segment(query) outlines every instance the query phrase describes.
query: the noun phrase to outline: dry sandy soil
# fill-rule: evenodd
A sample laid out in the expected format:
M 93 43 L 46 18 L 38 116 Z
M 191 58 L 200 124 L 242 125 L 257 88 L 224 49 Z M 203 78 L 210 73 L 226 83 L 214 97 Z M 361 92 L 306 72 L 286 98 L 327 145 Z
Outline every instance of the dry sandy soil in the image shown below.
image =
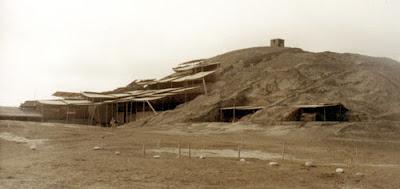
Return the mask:
M 371 127 L 376 123 L 343 123 L 307 124 L 301 128 L 298 123 L 281 123 L 274 125 L 265 126 L 242 123 L 199 123 L 141 127 L 125 126 L 117 128 L 107 128 L 79 125 L 9 121 L 0 121 L 0 188 L 207 188 L 400 188 L 400 140 L 397 134 L 393 134 L 393 128 L 400 124 L 382 129 L 381 134 L 367 135 L 364 129 L 350 129 L 367 126 Z M 316 167 L 304 167 L 304 161 L 311 160 L 315 163 Z M 241 155 L 246 161 L 239 161 L 237 149 L 241 143 Z M 343 174 L 334 173 L 337 167 L 345 169 Z M 181 146 L 182 158 L 177 158 L 179 142 Z M 280 166 L 269 166 L 270 161 L 278 161 Z M 285 159 L 282 161 L 282 150 L 285 142 Z M 191 149 L 191 158 L 187 157 L 189 144 Z M 143 156 L 143 143 L 147 151 Z M 95 145 L 102 149 L 94 150 Z M 200 159 L 201 154 L 206 159 Z M 117 156 L 116 151 L 121 152 Z

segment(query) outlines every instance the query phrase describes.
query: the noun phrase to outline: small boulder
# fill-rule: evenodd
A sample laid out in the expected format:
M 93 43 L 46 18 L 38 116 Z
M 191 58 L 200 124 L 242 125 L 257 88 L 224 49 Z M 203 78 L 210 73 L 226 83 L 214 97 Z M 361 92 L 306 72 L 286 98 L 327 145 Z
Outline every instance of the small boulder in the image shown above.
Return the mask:
M 119 151 L 115 151 L 115 155 L 120 155 L 120 152 Z
M 96 150 L 100 150 L 101 148 L 102 147 L 96 146 L 92 149 Z
M 310 161 L 306 161 L 304 165 L 307 167 L 315 167 L 315 166 L 314 162 Z
M 359 172 L 358 172 L 354 174 L 356 175 L 354 176 L 361 177 L 365 176 L 363 173 Z
M 269 165 L 272 166 L 279 166 L 279 163 L 277 162 L 269 162 Z
M 335 172 L 340 174 L 343 173 L 344 173 L 344 169 L 342 168 L 337 168 Z
M 36 150 L 36 144 L 35 146 L 34 144 L 30 146 L 31 151 L 32 150 Z
M 153 158 L 155 159 L 159 159 L 160 157 L 160 155 L 154 155 Z
M 205 159 L 207 157 L 204 155 L 200 155 L 199 159 L 200 158 L 201 159 Z
M 242 158 L 238 161 L 242 162 L 246 162 L 247 161 L 243 158 Z

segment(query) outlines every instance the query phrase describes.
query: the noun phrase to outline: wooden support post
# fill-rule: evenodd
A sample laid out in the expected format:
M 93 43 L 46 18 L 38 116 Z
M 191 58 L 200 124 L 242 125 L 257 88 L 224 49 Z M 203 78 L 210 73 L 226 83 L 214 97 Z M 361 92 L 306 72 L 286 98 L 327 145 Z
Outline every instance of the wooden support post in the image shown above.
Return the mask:
M 90 109 L 91 105 L 88 105 L 88 110 L 87 108 L 88 113 L 88 117 L 87 120 L 88 118 L 87 122 L 88 120 L 88 125 L 90 125 L 90 120 L 91 116 Z
M 68 117 L 69 111 L 69 107 L 67 104 L 66 109 L 66 118 L 65 123 L 68 123 Z
M 108 120 L 108 104 L 105 104 L 105 115 L 106 119 L 105 122 L 105 126 L 108 126 L 109 121 Z
M 324 121 L 326 121 L 326 110 L 324 106 Z
M 240 143 L 237 147 L 238 153 L 238 158 L 240 161 L 241 157 L 241 150 Z
M 135 101 L 135 122 L 137 119 L 137 103 Z
M 191 148 L 189 143 L 188 145 L 188 155 L 190 159 L 191 157 Z
M 179 141 L 178 146 L 178 158 L 181 158 L 181 145 Z
M 219 111 L 220 115 L 220 120 L 222 123 L 223 119 L 223 109 L 222 111 L 221 106 Z
M 285 150 L 286 146 L 286 142 L 283 143 L 282 154 L 282 160 L 284 160 L 285 152 L 286 148 Z
M 131 122 L 131 120 L 133 112 L 133 104 L 131 100 L 130 102 L 130 111 L 129 122 Z
M 142 147 L 143 157 L 147 156 L 146 155 L 146 153 L 145 144 L 142 144 Z
M 119 122 L 118 119 L 118 112 L 119 114 L 118 105 L 118 101 L 115 105 L 116 111 L 115 119 L 117 123 Z
M 205 78 L 203 76 L 202 80 L 203 84 L 204 92 L 206 95 L 208 94 L 206 84 Z
M 40 105 L 41 109 L 41 113 L 42 117 L 41 118 L 41 122 L 44 122 L 44 113 L 43 104 Z
M 127 123 L 128 107 L 127 101 L 125 104 L 124 120 L 124 123 Z
M 147 103 L 154 113 L 156 116 L 158 114 L 154 108 L 148 100 L 146 101 Z

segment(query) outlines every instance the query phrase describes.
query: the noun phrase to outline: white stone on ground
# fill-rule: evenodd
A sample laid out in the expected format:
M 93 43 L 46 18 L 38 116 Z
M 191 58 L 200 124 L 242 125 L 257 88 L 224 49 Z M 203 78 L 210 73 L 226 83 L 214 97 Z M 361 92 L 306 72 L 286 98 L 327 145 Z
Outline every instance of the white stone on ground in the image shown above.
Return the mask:
M 34 144 L 30 146 L 31 151 L 32 150 L 36 150 L 36 144 L 35 146 Z
M 357 172 L 355 175 L 355 176 L 362 177 L 364 176 L 364 174 L 360 172 Z
M 246 162 L 246 161 L 243 157 L 242 159 L 241 157 L 240 162 Z
M 117 155 L 120 155 L 120 152 L 119 151 L 115 151 L 116 156 Z
M 201 159 L 205 159 L 207 157 L 204 155 L 200 155 L 199 159 L 200 158 Z
M 154 155 L 153 158 L 155 159 L 159 159 L 160 157 L 160 155 Z
M 337 168 L 336 171 L 336 173 L 344 173 L 344 169 L 342 168 Z
M 279 166 L 279 163 L 277 162 L 269 162 L 269 165 L 272 166 Z
M 100 150 L 101 148 L 102 147 L 96 146 L 92 149 L 96 150 Z
M 310 161 L 306 161 L 305 164 L 306 167 L 315 167 L 315 166 L 314 162 Z

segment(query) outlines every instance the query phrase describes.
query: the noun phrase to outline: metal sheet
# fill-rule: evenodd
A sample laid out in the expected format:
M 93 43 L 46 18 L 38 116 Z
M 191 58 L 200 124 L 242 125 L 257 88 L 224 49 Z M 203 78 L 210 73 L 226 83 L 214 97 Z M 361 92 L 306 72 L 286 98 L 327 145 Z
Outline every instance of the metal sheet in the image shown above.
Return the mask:
M 68 105 L 89 105 L 94 104 L 90 101 L 86 100 L 63 100 L 63 102 L 64 102 Z
M 199 72 L 195 74 L 186 76 L 172 81 L 173 82 L 178 82 L 189 81 L 202 79 L 202 78 L 214 73 L 215 73 L 215 70 L 213 71 Z
M 222 110 L 234 110 L 232 109 L 241 110 L 259 110 L 265 108 L 261 106 L 236 106 L 234 107 L 229 107 L 219 108 Z
M 66 103 L 61 100 L 39 100 L 39 102 L 38 100 L 39 104 L 46 105 L 56 105 L 58 106 L 67 105 Z
M 88 98 L 96 98 L 109 99 L 113 99 L 116 97 L 109 95 L 97 93 L 86 92 L 82 92 L 84 93 L 80 93 L 84 96 Z

